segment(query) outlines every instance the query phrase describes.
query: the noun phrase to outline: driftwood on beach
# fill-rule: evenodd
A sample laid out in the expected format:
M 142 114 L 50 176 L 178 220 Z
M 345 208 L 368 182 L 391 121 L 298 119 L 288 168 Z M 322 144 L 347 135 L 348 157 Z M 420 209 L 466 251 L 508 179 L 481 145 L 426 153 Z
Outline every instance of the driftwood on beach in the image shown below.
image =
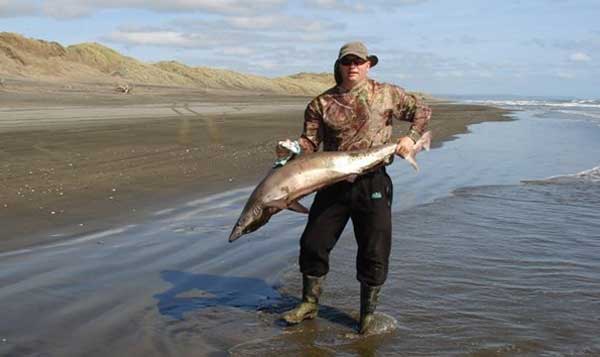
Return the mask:
M 116 87 L 116 89 L 117 91 L 124 94 L 130 94 L 133 87 L 128 84 L 121 84 Z

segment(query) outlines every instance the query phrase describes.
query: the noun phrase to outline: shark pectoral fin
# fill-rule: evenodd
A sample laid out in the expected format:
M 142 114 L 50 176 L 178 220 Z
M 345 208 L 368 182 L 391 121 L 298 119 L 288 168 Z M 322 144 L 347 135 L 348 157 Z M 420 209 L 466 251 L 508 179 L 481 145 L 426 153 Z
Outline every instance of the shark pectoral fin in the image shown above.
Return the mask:
M 309 210 L 298 202 L 294 201 L 288 205 L 285 199 L 281 199 L 279 200 L 272 201 L 264 205 L 267 206 L 265 207 L 280 209 L 278 210 L 283 210 L 288 209 L 296 212 L 303 213 L 307 213 L 310 211 Z
M 357 179 L 358 175 L 354 174 L 351 175 L 346 178 L 346 182 L 347 181 L 351 183 L 355 183 L 353 182 Z
M 309 212 L 309 210 L 304 206 L 297 201 L 293 201 L 289 206 L 288 209 L 300 213 L 308 214 Z
M 266 207 L 270 207 L 275 208 L 282 210 L 287 209 L 288 207 L 285 200 L 283 199 L 278 199 L 280 200 L 271 201 L 265 204 Z

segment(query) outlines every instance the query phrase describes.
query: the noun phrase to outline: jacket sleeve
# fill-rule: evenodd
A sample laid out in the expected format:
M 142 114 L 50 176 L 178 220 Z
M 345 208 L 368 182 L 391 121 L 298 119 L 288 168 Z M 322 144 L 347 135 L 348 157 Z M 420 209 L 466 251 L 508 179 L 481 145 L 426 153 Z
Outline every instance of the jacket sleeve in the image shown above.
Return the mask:
M 323 138 L 323 120 L 319 104 L 319 102 L 315 99 L 309 103 L 305 111 L 304 120 L 303 132 L 299 140 L 299 144 L 304 152 L 313 152 L 317 151 Z
M 411 122 L 412 124 L 409 129 L 407 135 L 416 142 L 427 129 L 431 116 L 431 109 L 420 99 L 416 95 L 408 93 L 401 88 L 397 87 L 394 87 L 395 92 L 397 98 L 394 110 L 394 117 L 399 120 Z

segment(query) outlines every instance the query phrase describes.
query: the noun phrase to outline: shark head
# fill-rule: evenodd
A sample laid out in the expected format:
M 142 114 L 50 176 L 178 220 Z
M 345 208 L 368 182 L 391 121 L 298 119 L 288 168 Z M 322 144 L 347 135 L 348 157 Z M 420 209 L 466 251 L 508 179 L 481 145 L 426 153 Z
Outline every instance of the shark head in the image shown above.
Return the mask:
M 268 222 L 272 215 L 273 215 L 279 211 L 279 209 L 271 207 L 265 207 L 262 203 L 258 202 L 254 203 L 248 202 L 249 203 L 242 212 L 229 237 L 229 242 L 233 242 L 243 235 L 253 232 Z

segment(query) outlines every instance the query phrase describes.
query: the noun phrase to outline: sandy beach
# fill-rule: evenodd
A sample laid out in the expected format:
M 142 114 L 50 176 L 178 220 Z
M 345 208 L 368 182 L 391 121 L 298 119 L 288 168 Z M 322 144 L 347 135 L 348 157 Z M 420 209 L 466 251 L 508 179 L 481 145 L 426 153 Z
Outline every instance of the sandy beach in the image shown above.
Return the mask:
M 254 95 L 248 93 L 152 87 L 139 88 L 136 95 L 124 95 L 112 92 L 105 86 L 66 89 L 48 84 L 32 88 L 30 83 L 22 83 L 19 92 L 3 92 L 0 96 L 0 203 L 2 232 L 0 252 L 40 244 L 79 234 L 108 228 L 117 224 L 142 219 L 147 213 L 187 198 L 255 184 L 272 164 L 274 146 L 279 139 L 298 137 L 302 126 L 303 111 L 310 97 Z M 457 134 L 465 132 L 468 125 L 487 120 L 504 120 L 506 112 L 492 107 L 456 105 L 437 100 L 432 102 L 434 114 L 431 127 L 437 145 Z M 397 122 L 395 126 L 395 136 L 406 130 L 406 123 Z
M 297 302 L 298 290 L 293 263 L 297 239 L 255 239 L 226 248 L 226 234 L 239 211 L 238 202 L 269 168 L 274 158 L 273 148 L 278 140 L 299 135 L 308 97 L 277 96 L 151 88 L 151 92 L 125 96 L 109 92 L 91 97 L 81 92 L 65 92 L 53 88 L 2 94 L 0 114 L 0 201 L 2 233 L 0 243 L 3 271 L 0 275 L 4 323 L 0 325 L 0 353 L 70 355 L 140 354 L 147 355 L 210 355 L 228 350 L 231 355 L 248 355 L 245 344 L 279 334 L 278 313 Z M 431 103 L 434 113 L 431 127 L 438 147 L 476 122 L 507 120 L 506 111 L 484 106 L 454 104 L 438 100 Z M 234 204 L 234 212 L 223 214 L 211 207 L 229 207 Z M 325 315 L 341 316 L 336 307 L 324 309 Z M 406 130 L 408 123 L 397 123 L 395 136 Z M 290 225 L 292 237 L 297 235 L 300 222 Z M 351 328 L 353 319 L 342 313 L 342 320 Z M 62 329 L 80 332 L 67 338 Z M 275 226 L 269 226 L 261 232 L 267 235 Z M 275 287 L 282 281 L 288 281 L 277 291 Z M 304 331 L 292 338 L 309 336 Z M 301 342 L 300 351 L 310 347 Z M 123 237 L 125 241 L 116 241 L 111 237 Z M 34 293 L 31 289 L 50 293 Z
M 459 355 L 550 354 L 596 355 L 600 345 L 597 336 L 598 284 L 597 273 L 598 184 L 599 127 L 594 120 L 573 119 L 550 105 L 540 117 L 540 109 L 511 112 L 482 105 L 465 105 L 436 100 L 431 102 L 434 112 L 431 126 L 436 140 L 434 149 L 417 157 L 422 171 L 416 173 L 401 159 L 387 167 L 394 184 L 392 253 L 390 271 L 377 311 L 398 322 L 390 333 L 362 338 L 355 336 L 359 291 L 354 272 L 356 247 L 350 223 L 334 249 L 318 318 L 295 327 L 282 326 L 279 315 L 296 304 L 302 292 L 297 263 L 298 241 L 307 217 L 293 212 L 281 212 L 259 230 L 231 244 L 226 239 L 251 190 L 273 162 L 273 148 L 277 140 L 299 135 L 304 107 L 310 98 L 152 88 L 128 97 L 107 91 L 97 97 L 50 88 L 2 94 L 1 133 L 2 235 L 0 257 L 0 355 L 96 356 L 117 355 L 171 356 L 376 355 Z M 404 122 L 396 127 L 396 136 L 407 128 Z

